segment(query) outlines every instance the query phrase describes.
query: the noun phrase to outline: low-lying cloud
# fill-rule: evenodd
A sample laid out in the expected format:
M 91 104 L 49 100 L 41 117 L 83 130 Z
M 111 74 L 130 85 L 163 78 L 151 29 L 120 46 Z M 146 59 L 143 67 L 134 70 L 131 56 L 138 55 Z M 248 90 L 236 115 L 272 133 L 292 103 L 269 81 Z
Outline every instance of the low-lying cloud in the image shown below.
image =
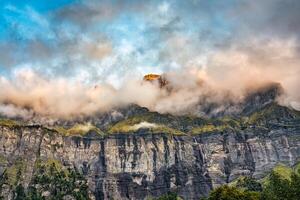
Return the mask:
M 141 122 L 137 124 L 132 125 L 130 128 L 130 129 L 135 130 L 135 131 L 140 129 L 143 128 L 148 128 L 148 129 L 152 128 L 156 128 L 157 126 L 157 124 L 151 123 L 144 121 L 142 122 Z
M 214 55 L 208 57 L 206 66 L 198 67 L 192 66 L 183 68 L 179 71 L 167 72 L 163 75 L 168 81 L 168 86 L 163 88 L 155 83 L 142 81 L 142 77 L 131 77 L 124 80 L 120 87 L 116 88 L 109 84 L 87 84 L 79 81 L 62 78 L 51 78 L 44 77 L 30 69 L 16 69 L 10 78 L 0 77 L 0 114 L 10 117 L 20 117 L 29 118 L 35 115 L 57 118 L 66 118 L 91 115 L 118 107 L 134 103 L 162 113 L 170 113 L 179 115 L 193 113 L 201 116 L 201 108 L 209 103 L 218 105 L 215 112 L 228 109 L 228 105 L 233 103 L 237 104 L 243 100 L 250 90 L 254 90 L 266 84 L 274 82 L 281 84 L 284 92 L 277 101 L 282 104 L 300 110 L 300 96 L 299 92 L 300 78 L 300 59 L 297 48 L 292 40 L 285 41 L 278 40 L 265 42 L 264 46 L 252 40 L 248 45 L 234 47 L 225 51 L 216 51 Z M 236 109 L 232 105 L 229 109 Z

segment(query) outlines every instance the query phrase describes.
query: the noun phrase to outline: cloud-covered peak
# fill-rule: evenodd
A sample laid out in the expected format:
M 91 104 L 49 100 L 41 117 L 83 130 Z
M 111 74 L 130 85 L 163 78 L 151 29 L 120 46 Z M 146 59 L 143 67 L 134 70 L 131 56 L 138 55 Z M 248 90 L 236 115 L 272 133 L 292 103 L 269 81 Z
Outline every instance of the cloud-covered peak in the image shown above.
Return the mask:
M 0 64 L 1 88 L 12 88 L 2 95 L 9 96 L 14 90 L 19 95 L 23 95 L 21 99 L 27 99 L 21 106 L 27 107 L 32 96 L 36 103 L 32 103 L 37 109 L 46 103 L 39 103 L 39 96 L 47 96 L 46 92 L 53 92 L 57 90 L 66 90 L 60 98 L 74 99 L 78 102 L 93 102 L 89 98 L 100 98 L 103 94 L 99 94 L 92 89 L 96 85 L 111 88 L 108 93 L 122 93 L 121 88 L 127 87 L 128 79 L 139 80 L 144 74 L 153 73 L 182 74 L 178 78 L 182 83 L 174 82 L 175 84 L 194 88 L 194 78 L 186 78 L 184 74 L 197 73 L 216 90 L 226 89 L 237 95 L 248 83 L 279 82 L 285 90 L 284 104 L 299 108 L 299 97 L 297 88 L 300 83 L 299 72 L 300 57 L 299 52 L 299 38 L 300 2 L 296 0 L 283 1 L 279 0 L 251 1 L 227 0 L 223 1 L 213 0 L 135 1 L 82 0 L 44 1 L 0 1 L 0 14 Z M 195 100 L 186 89 L 184 93 L 173 94 L 176 101 L 172 106 L 180 107 L 179 99 L 181 94 L 188 98 L 185 102 L 193 104 Z M 141 103 L 159 110 L 167 108 L 168 102 L 152 105 L 158 93 L 154 92 L 154 97 L 149 97 L 150 101 Z M 58 97 L 54 98 L 52 103 L 50 98 L 47 113 L 55 112 L 49 104 L 58 102 Z

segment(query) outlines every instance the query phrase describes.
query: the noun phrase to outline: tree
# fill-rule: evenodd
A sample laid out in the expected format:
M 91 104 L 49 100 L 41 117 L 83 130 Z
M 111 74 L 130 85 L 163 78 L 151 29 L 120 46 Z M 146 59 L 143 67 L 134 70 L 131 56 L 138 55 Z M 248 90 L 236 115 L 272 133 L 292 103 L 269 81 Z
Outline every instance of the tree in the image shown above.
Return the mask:
M 295 200 L 300 198 L 300 174 L 298 173 L 299 174 L 295 173 L 292 173 L 291 179 L 291 183 L 290 196 L 293 200 L 295 199 Z
M 253 178 L 251 177 L 247 177 L 243 178 L 244 179 L 238 181 L 237 186 L 239 188 L 243 188 L 247 190 L 248 191 L 261 192 L 263 189 L 261 183 L 260 183 Z
M 169 193 L 158 198 L 157 200 L 177 200 L 178 198 L 177 194 L 175 193 L 169 192 L 171 193 Z
M 44 198 L 42 196 L 41 192 L 38 192 L 36 188 L 32 186 L 29 186 L 28 190 L 28 194 L 27 195 L 26 200 L 44 200 Z
M 248 191 L 236 188 L 237 187 L 231 187 L 227 185 L 224 185 L 220 187 L 215 189 L 210 193 L 209 197 L 204 200 L 259 200 L 260 198 L 260 193 L 256 192 Z
M 0 176 L 0 200 L 6 199 L 4 198 L 6 197 L 2 196 L 2 190 L 3 186 L 7 183 L 8 177 L 7 178 L 6 168 L 4 171 Z
M 18 184 L 15 190 L 15 195 L 14 200 L 24 200 L 26 197 L 25 190 L 24 192 L 24 187 L 20 184 Z
M 264 189 L 262 193 L 262 199 L 275 200 L 292 200 L 291 195 L 291 184 L 289 180 L 287 179 L 282 178 L 279 174 L 273 171 L 273 173 L 272 171 L 269 178 L 269 182 Z

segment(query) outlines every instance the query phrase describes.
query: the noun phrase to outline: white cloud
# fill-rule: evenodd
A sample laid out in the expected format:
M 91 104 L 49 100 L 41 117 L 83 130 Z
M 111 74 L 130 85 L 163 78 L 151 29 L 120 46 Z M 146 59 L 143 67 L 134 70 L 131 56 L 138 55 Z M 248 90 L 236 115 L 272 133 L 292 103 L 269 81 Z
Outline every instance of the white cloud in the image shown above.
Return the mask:
M 130 127 L 132 130 L 137 130 L 143 128 L 153 128 L 157 127 L 157 125 L 153 123 L 149 123 L 149 122 L 144 121 L 142 122 L 141 122 Z
M 169 11 L 170 5 L 168 2 L 164 2 L 162 3 L 158 6 L 158 8 L 159 12 L 163 14 L 165 14 Z

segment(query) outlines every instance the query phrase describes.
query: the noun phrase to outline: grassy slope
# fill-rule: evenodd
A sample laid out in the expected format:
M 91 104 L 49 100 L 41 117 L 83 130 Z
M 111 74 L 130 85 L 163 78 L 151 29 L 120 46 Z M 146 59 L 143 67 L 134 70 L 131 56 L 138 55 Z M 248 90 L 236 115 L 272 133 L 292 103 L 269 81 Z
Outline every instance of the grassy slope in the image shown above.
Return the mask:
M 92 131 L 98 134 L 99 135 L 104 135 L 104 133 L 98 128 L 88 123 L 84 124 L 75 124 L 73 127 L 69 128 L 65 128 L 61 126 L 47 127 L 45 127 L 45 128 L 56 131 L 62 135 L 67 136 L 76 136 L 74 135 L 80 136 L 84 136 L 91 131 Z M 5 119 L 1 118 L 3 119 L 0 119 L 0 126 L 11 128 L 17 128 L 24 127 L 28 127 L 28 125 L 27 124 L 16 121 L 15 120 Z
M 134 124 L 130 125 L 125 123 L 126 122 L 120 122 L 111 127 L 110 128 L 108 131 L 109 134 L 120 133 L 134 133 L 138 131 L 132 128 Z M 159 124 L 160 125 L 154 126 L 156 127 L 147 128 L 148 131 L 152 133 L 165 133 L 175 135 L 185 135 L 185 133 L 179 130 L 171 128 L 167 126 Z
M 103 136 L 104 134 L 100 129 L 90 124 L 75 124 L 74 126 L 68 129 L 60 126 L 58 126 L 51 128 L 53 129 L 59 133 L 65 136 L 84 136 L 91 131 L 92 131 L 98 134 Z
M 153 133 L 164 133 L 178 135 L 182 135 L 186 134 L 195 135 L 205 133 L 229 131 L 227 130 L 237 131 L 250 126 L 263 127 L 267 127 L 269 123 L 284 124 L 287 126 L 292 126 L 299 121 L 300 121 L 300 112 L 295 111 L 275 104 L 270 104 L 261 110 L 253 113 L 248 116 L 239 118 L 225 117 L 214 119 L 207 119 L 190 116 L 175 116 L 168 114 L 160 114 L 156 112 L 151 112 L 141 115 L 136 115 L 111 125 L 103 132 L 98 128 L 88 123 L 82 124 L 76 124 L 70 128 L 66 128 L 61 126 L 49 127 L 48 128 L 56 131 L 65 136 L 70 136 L 74 135 L 83 136 L 92 131 L 100 135 L 120 133 L 133 133 L 137 131 L 132 129 L 133 126 L 142 122 L 148 122 L 158 125 L 155 127 L 149 128 L 149 131 Z M 25 126 L 24 124 L 13 120 L 5 119 L 0 119 L 0 126 L 5 126 L 11 128 Z M 289 121 L 294 121 L 294 124 L 293 123 L 289 125 Z
M 133 133 L 137 131 L 133 129 L 133 126 L 142 122 L 146 122 L 151 123 L 156 125 L 156 127 L 154 127 L 148 128 L 149 131 L 153 133 L 164 133 L 178 135 L 184 135 L 185 133 L 178 127 L 182 127 L 184 123 L 185 124 L 189 124 L 193 121 L 192 117 L 190 117 L 186 116 L 181 118 L 167 114 L 161 114 L 154 112 L 149 112 L 149 113 L 142 115 L 137 115 L 116 123 L 108 127 L 107 131 L 109 134 L 120 133 Z
M 268 105 L 263 109 L 259 111 L 252 113 L 250 116 L 243 118 L 243 122 L 247 125 L 264 125 L 270 122 L 276 123 L 279 124 L 284 120 L 299 120 L 300 118 L 300 112 L 295 110 L 292 110 L 286 107 L 280 106 L 274 103 Z
M 0 118 L 0 126 L 3 126 L 11 128 L 22 126 L 22 123 L 18 122 L 14 120 Z

